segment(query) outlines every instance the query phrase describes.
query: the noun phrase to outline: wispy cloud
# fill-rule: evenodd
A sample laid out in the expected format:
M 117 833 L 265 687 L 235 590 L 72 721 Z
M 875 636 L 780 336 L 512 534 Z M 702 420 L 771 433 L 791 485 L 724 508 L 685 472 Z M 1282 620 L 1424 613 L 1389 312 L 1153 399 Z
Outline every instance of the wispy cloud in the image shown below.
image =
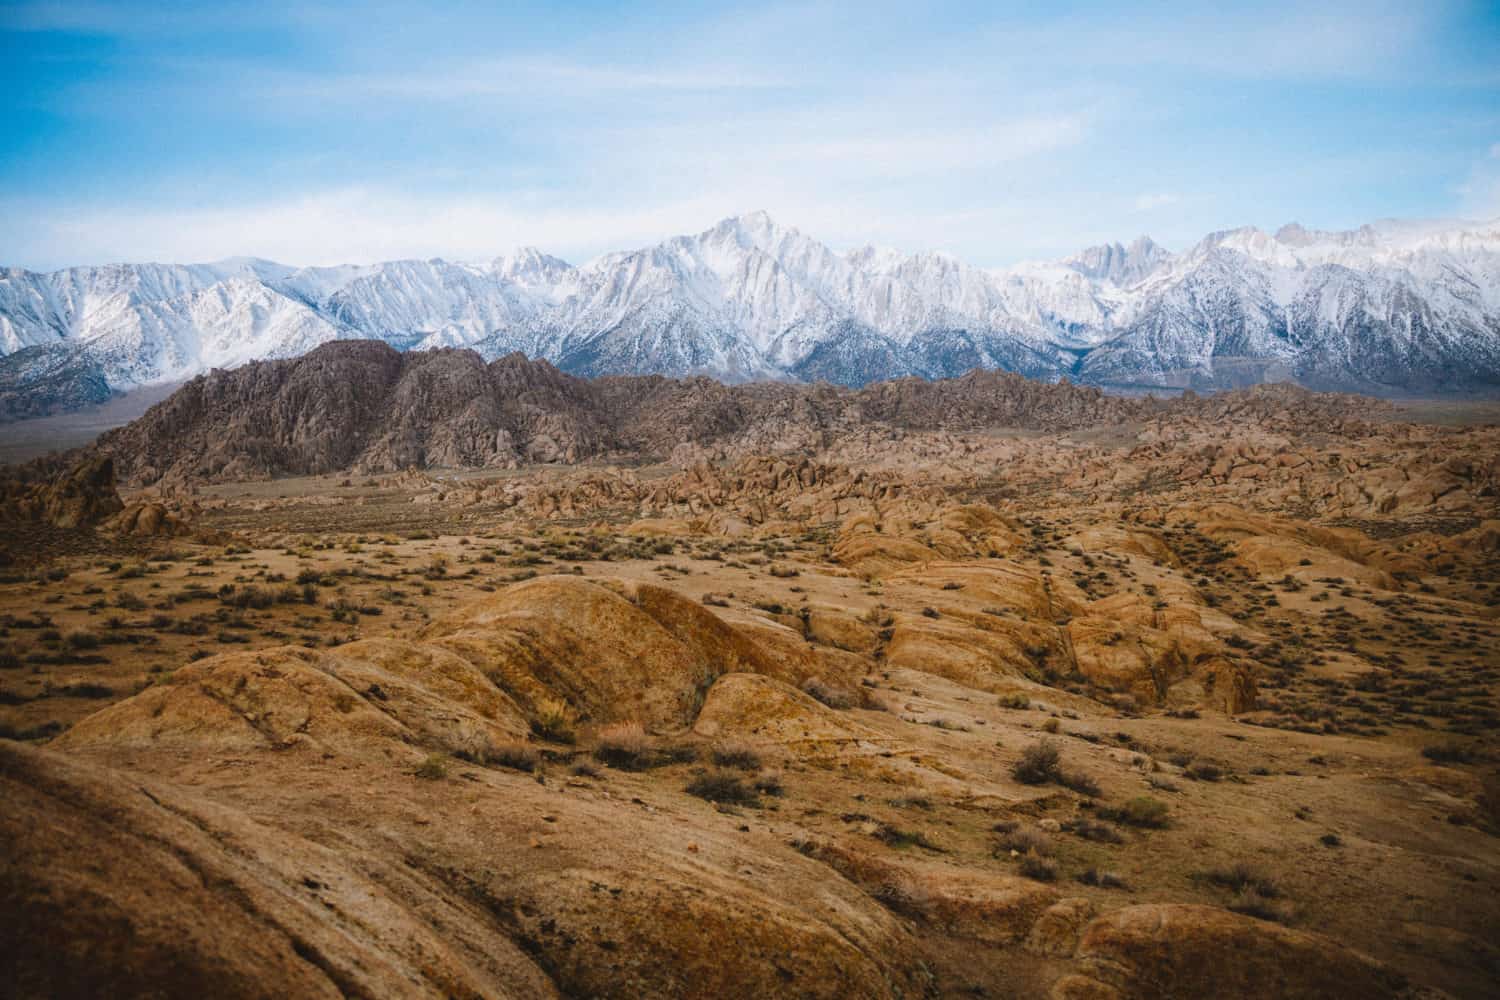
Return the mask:
M 826 169 L 794 189 L 756 162 L 734 165 L 729 158 L 703 167 L 710 183 L 695 186 L 666 184 L 640 197 L 618 199 L 612 186 L 584 190 L 564 200 L 546 188 L 503 192 L 418 193 L 381 186 L 352 186 L 263 199 L 225 198 L 206 206 L 27 203 L 0 203 L 0 214 L 26 235 L 31 259 L 43 267 L 116 261 L 210 261 L 238 255 L 258 256 L 300 266 L 433 257 L 480 261 L 528 244 L 578 263 L 602 253 L 648 245 L 675 235 L 700 231 L 725 217 L 760 209 L 841 249 L 874 242 L 910 250 L 946 250 L 978 263 L 993 260 L 996 248 L 1020 245 L 1048 225 L 1055 230 L 1048 253 L 1072 252 L 1085 207 L 1048 205 L 1030 199 L 992 198 L 955 212 L 940 201 L 915 198 L 902 210 L 849 212 L 848 189 L 857 185 L 881 198 L 854 169 L 869 154 L 890 156 L 884 168 L 893 177 L 927 164 L 932 153 L 908 155 L 851 142 L 829 150 Z M 1096 242 L 1110 233 L 1088 228 L 1087 241 Z M 625 163 L 623 176 L 634 178 L 635 167 Z M 793 154 L 769 150 L 773 161 Z M 954 149 L 954 162 L 966 162 Z
M 371 188 L 345 188 L 280 199 L 206 208 L 81 208 L 67 213 L 29 212 L 12 204 L 5 212 L 29 227 L 43 255 L 63 253 L 80 246 L 95 247 L 98 261 L 209 261 L 235 255 L 254 255 L 302 266 L 442 256 L 450 259 L 483 260 L 523 245 L 536 245 L 579 258 L 602 250 L 651 243 L 676 232 L 700 229 L 723 214 L 721 206 L 694 199 L 628 207 L 563 209 L 536 197 L 497 198 L 481 196 L 429 197 Z
M 873 184 L 896 179 L 927 178 L 938 184 L 945 177 L 1011 165 L 1079 145 L 1088 139 L 1093 115 L 1085 108 L 1045 115 L 1013 118 L 923 115 L 920 106 L 880 104 L 878 113 L 859 105 L 825 106 L 803 112 L 750 114 L 727 118 L 712 117 L 609 133 L 604 139 L 612 169 L 663 172 L 685 180 L 696 175 L 718 186 L 749 183 L 757 176 L 800 177 L 798 187 L 828 188 L 853 183 Z
M 1192 7 L 1186 10 L 1166 6 L 1145 10 L 1115 8 L 1111 13 L 1090 12 L 1065 18 L 1065 28 L 1055 23 L 996 28 L 994 36 L 1017 49 L 1019 60 L 1067 54 L 1071 65 L 1087 68 L 1177 69 L 1213 79 L 1308 79 L 1390 77 L 1429 51 L 1434 25 L 1441 20 L 1446 3 L 1415 4 L 1376 0 L 1319 4 L 1277 3 L 1229 8 Z
M 1132 203 L 1136 213 L 1147 213 L 1176 203 L 1181 200 L 1178 195 L 1162 192 L 1137 194 Z
M 639 92 L 706 92 L 778 88 L 786 84 L 778 79 L 728 67 L 652 69 L 534 57 L 488 59 L 395 72 L 315 73 L 281 73 L 262 78 L 257 95 L 272 100 L 362 101 L 393 98 L 422 102 L 461 102 L 487 98 L 523 99 L 545 105 L 561 99 Z
M 1500 143 L 1493 143 L 1482 158 L 1474 162 L 1465 176 L 1454 188 L 1460 200 L 1462 215 L 1477 219 L 1500 219 Z
M 693 9 L 648 0 L 616 14 L 570 3 L 342 2 L 162 5 L 136 0 L 0 1 L 0 35 L 12 60 L 0 120 L 9 155 L 0 159 L 0 262 L 40 267 L 116 258 L 209 258 L 250 252 L 298 263 L 431 255 L 483 257 L 529 241 L 571 258 L 694 230 L 726 215 L 760 207 L 837 245 L 869 241 L 915 249 L 947 249 L 988 267 L 1140 233 L 1180 244 L 1212 229 L 1298 220 L 1329 229 L 1387 215 L 1446 213 L 1488 203 L 1494 151 L 1493 67 L 1500 64 L 1500 20 L 1464 3 L 1342 2 L 1219 10 L 1179 2 L 1128 11 L 1101 1 L 1055 11 L 935 0 L 918 15 L 897 0 L 859 4 L 775 2 Z

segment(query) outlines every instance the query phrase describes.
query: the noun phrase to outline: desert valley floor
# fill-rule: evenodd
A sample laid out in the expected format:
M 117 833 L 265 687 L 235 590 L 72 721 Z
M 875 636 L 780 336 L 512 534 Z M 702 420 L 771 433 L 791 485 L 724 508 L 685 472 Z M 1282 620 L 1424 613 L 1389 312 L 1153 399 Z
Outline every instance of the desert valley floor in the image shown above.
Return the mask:
M 787 450 L 748 434 L 653 457 L 454 470 L 353 468 L 316 476 L 121 483 L 102 449 L 71 474 L 11 488 L 0 528 L 0 845 L 1 967 L 10 995 L 749 997 L 1493 996 L 1500 992 L 1500 691 L 1500 428 L 1493 406 L 1411 408 L 1279 388 L 1229 394 L 1194 411 L 1055 429 L 867 427 Z

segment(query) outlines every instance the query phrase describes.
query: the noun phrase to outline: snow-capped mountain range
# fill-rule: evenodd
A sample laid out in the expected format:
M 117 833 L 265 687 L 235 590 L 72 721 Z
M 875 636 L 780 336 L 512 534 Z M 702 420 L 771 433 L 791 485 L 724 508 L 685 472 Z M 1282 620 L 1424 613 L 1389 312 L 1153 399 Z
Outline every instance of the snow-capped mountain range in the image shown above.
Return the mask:
M 905 254 L 872 246 L 841 253 L 758 212 L 643 249 L 608 254 L 577 267 L 531 248 L 481 264 L 413 259 L 370 265 L 297 268 L 245 257 L 198 265 L 109 265 L 40 273 L 8 268 L 0 278 L 0 391 L 23 395 L 86 382 L 94 393 L 168 381 L 257 359 L 294 356 L 333 338 L 377 338 L 403 349 L 465 345 L 490 358 L 518 350 L 578 374 L 701 373 L 724 379 L 825 379 L 850 386 L 899 375 L 952 376 L 979 365 L 1113 386 L 1214 387 L 1278 378 L 1379 392 L 1500 387 L 1500 222 L 1381 222 L 1350 231 L 1324 233 L 1289 224 L 1272 235 L 1250 227 L 1214 233 L 1178 254 L 1145 239 L 1090 248 L 1070 258 L 987 271 L 940 253 Z

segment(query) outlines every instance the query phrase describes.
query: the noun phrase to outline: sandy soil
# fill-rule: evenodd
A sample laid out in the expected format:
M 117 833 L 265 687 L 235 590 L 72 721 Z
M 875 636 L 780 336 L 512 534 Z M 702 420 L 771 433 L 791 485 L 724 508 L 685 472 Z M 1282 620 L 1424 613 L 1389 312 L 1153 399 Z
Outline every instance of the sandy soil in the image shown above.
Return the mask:
M 0 581 L 0 722 L 7 738 L 189 797 L 296 839 L 285 856 L 313 866 L 306 843 L 347 846 L 369 862 L 339 878 L 371 878 L 453 939 L 520 942 L 508 982 L 605 994 L 621 955 L 661 949 L 678 971 L 633 966 L 637 995 L 694 995 L 693 948 L 711 946 L 739 979 L 713 987 L 726 996 L 764 990 L 745 929 L 770 920 L 786 937 L 784 975 L 806 995 L 865 995 L 828 987 L 823 925 L 859 954 L 841 966 L 849 975 L 929 973 L 920 991 L 933 996 L 1072 995 L 1104 930 L 1038 945 L 1039 911 L 1062 897 L 1105 916 L 1133 906 L 1203 903 L 1376 957 L 1414 986 L 1479 998 L 1500 991 L 1497 688 L 1500 678 L 1500 562 L 1484 540 L 1493 500 L 1476 485 L 1472 501 L 1303 520 L 1253 508 L 1267 490 L 1186 483 L 1116 499 L 1085 499 L 1049 472 L 985 463 L 985 448 L 1112 448 L 1134 440 L 1141 427 L 1039 439 L 998 434 L 958 458 L 904 459 L 906 491 L 865 501 L 838 477 L 783 494 L 751 491 L 650 509 L 597 492 L 606 467 L 313 478 L 205 487 L 194 496 L 193 534 L 169 538 L 43 542 Z M 179 709 L 149 699 L 187 696 L 226 655 L 294 648 L 335 658 L 369 640 L 442 644 L 458 628 L 483 629 L 491 678 L 521 707 L 519 742 L 541 755 L 530 769 L 455 756 L 442 745 L 319 735 L 262 746 L 229 741 L 202 716 L 175 737 Z M 732 643 L 741 664 L 698 692 L 696 718 L 647 720 L 645 738 L 662 759 L 634 770 L 594 759 L 620 716 L 566 679 L 608 661 L 606 618 L 635 608 L 659 616 L 662 686 L 678 663 L 665 638 Z M 671 908 L 600 910 L 592 899 L 678 885 L 688 871 L 731 911 L 703 909 L 698 929 L 659 930 Z M 470 907 L 487 876 L 510 887 L 504 928 L 480 930 L 394 887 L 413 879 Z M 689 792 L 724 748 L 748 758 L 743 774 L 775 789 L 717 806 Z M 569 703 L 566 740 L 537 725 L 536 684 Z M 1058 750 L 1061 769 L 1032 785 L 1015 768 L 1040 743 Z M 642 585 L 662 588 L 710 616 L 665 618 Z M 1231 980 L 1243 949 L 1222 950 L 1222 995 L 1242 995 Z M 1120 996 L 1152 995 L 1145 972 L 1116 984 Z M 676 483 L 677 468 L 631 470 L 645 484 Z M 1412 407 L 1424 421 L 1483 410 Z

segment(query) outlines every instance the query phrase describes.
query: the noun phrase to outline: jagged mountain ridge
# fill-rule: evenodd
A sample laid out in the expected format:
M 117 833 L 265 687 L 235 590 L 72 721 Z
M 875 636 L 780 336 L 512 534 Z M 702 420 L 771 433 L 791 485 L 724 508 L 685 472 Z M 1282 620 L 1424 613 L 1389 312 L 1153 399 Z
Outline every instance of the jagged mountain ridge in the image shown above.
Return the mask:
M 868 433 L 898 437 L 912 431 L 956 432 L 1003 427 L 1055 432 L 1114 425 L 1175 414 L 1214 414 L 1241 422 L 1289 419 L 1325 428 L 1364 418 L 1386 404 L 1358 397 L 1318 394 L 1290 386 L 1265 386 L 1242 392 L 1168 400 L 1110 395 L 1095 387 L 1034 381 L 1012 373 L 978 370 L 950 380 L 906 378 L 850 389 L 825 383 L 761 382 L 730 385 L 704 377 L 624 376 L 580 378 L 517 352 L 487 363 L 474 350 L 458 349 L 400 352 L 377 340 L 327 343 L 297 358 L 249 364 L 196 377 L 134 422 L 105 434 L 85 452 L 112 457 L 122 481 L 135 485 L 235 480 L 348 471 L 380 473 L 413 468 L 517 467 L 532 463 L 574 463 L 595 459 L 693 462 L 707 455 L 808 453 Z M 76 454 L 34 462 L 34 471 L 46 472 L 78 458 Z
M 823 379 L 850 386 L 905 375 L 950 377 L 977 366 L 1104 385 L 1218 388 L 1277 378 L 1378 392 L 1500 385 L 1500 220 L 1488 223 L 1383 223 L 1330 234 L 1289 224 L 1273 235 L 1249 228 L 1211 234 L 1184 253 L 1173 254 L 1147 239 L 1090 248 L 1070 258 L 987 272 L 940 253 L 907 254 L 867 247 L 841 254 L 760 212 L 639 250 L 613 253 L 576 267 L 531 248 L 480 265 L 434 260 L 299 269 L 247 257 L 203 265 L 115 265 L 39 273 L 10 268 L 0 276 L 0 410 L 13 417 L 46 411 L 51 391 L 66 407 L 108 390 L 183 379 L 209 369 L 297 355 L 332 339 L 381 339 L 400 349 L 464 346 L 491 360 L 517 350 L 577 374 L 704 374 L 727 380 Z

